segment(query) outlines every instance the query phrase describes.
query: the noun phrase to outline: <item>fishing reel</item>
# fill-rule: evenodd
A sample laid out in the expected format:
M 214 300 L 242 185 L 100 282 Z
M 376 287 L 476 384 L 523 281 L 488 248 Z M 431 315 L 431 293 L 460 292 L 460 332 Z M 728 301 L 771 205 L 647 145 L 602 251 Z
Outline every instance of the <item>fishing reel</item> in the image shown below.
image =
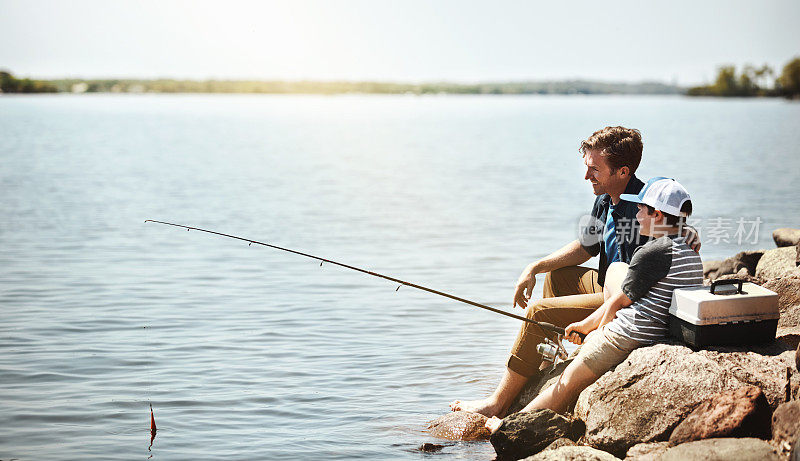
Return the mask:
M 547 361 L 552 363 L 555 365 L 559 360 L 563 361 L 568 358 L 568 354 L 562 343 L 563 335 L 559 334 L 556 341 L 553 341 L 548 338 L 544 338 L 544 342 L 537 345 L 537 352 L 541 354 L 543 358 L 543 361 Z

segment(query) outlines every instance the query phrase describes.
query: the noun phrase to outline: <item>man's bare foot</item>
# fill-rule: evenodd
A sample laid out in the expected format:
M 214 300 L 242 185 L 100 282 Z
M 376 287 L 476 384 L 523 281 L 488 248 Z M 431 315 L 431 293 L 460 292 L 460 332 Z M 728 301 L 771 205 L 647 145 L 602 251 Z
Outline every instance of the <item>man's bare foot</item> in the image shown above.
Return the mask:
M 500 426 L 502 423 L 502 419 L 494 416 L 486 420 L 485 427 L 491 432 L 489 433 L 494 433 Z
M 452 411 L 464 411 L 478 413 L 488 417 L 498 416 L 502 410 L 499 406 L 489 399 L 483 399 L 485 400 L 463 401 L 457 400 L 450 403 L 450 407 Z

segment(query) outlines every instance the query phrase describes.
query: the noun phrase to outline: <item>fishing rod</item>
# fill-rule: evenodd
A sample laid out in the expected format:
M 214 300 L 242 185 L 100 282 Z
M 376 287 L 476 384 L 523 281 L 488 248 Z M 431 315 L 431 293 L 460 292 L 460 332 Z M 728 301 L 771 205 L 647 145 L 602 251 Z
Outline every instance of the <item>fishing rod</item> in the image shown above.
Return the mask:
M 320 267 L 324 263 L 328 263 L 336 265 L 401 284 L 467 304 L 516 319 L 537 325 L 544 329 L 551 331 L 560 335 L 564 335 L 564 328 L 559 327 L 550 323 L 537 321 L 463 298 L 420 285 L 375 272 L 317 256 L 294 250 L 258 241 L 223 233 L 195 227 L 150 219 L 146 219 L 145 223 L 150 222 L 188 229 L 187 231 L 194 230 L 239 240 L 249 242 L 249 245 L 256 244 L 283 251 L 303 256 L 320 261 Z

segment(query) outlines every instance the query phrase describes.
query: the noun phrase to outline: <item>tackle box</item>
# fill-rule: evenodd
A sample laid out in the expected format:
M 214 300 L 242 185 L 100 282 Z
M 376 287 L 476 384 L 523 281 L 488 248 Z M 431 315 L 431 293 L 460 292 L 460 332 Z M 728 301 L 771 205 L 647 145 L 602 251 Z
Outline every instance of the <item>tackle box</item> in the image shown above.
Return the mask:
M 778 295 L 774 292 L 755 284 L 736 279 L 714 281 L 710 286 L 699 286 L 674 290 L 670 310 L 669 328 L 671 336 L 696 348 L 715 345 L 750 345 L 774 340 L 779 316 Z

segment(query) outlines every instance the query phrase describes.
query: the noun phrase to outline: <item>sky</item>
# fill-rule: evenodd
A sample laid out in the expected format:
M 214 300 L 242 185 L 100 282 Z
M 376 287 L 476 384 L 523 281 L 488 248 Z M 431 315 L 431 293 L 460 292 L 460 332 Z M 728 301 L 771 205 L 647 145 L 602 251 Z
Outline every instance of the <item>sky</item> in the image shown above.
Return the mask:
M 719 64 L 769 64 L 778 72 L 792 58 L 800 55 L 800 0 L 728 1 L 529 1 L 410 0 L 172 1 L 78 0 L 72 1 L 0 0 L 0 66 L 19 77 L 46 78 L 141 78 L 329 80 L 371 80 L 405 82 L 438 81 L 466 82 L 583 79 L 623 82 L 656 81 L 686 85 L 712 82 Z

